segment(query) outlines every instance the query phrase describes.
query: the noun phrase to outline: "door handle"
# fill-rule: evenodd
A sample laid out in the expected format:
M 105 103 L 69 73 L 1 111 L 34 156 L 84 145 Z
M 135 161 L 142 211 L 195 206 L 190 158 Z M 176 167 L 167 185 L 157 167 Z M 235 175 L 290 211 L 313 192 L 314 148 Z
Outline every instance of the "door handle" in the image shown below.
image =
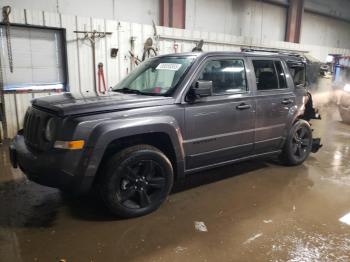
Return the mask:
M 243 103 L 241 104 L 237 106 L 236 105 L 236 109 L 241 110 L 250 109 L 251 107 L 251 105 Z
M 284 99 L 284 101 L 283 99 L 281 103 L 285 105 L 287 105 L 293 103 L 294 101 L 290 99 Z

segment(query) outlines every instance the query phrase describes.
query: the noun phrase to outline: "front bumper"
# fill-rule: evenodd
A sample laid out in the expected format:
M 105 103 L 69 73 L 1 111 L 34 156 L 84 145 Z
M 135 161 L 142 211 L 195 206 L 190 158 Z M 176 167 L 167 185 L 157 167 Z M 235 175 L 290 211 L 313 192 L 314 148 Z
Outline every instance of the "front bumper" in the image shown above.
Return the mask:
M 85 177 L 81 165 L 83 157 L 83 152 L 79 150 L 74 151 L 70 151 L 55 149 L 50 150 L 47 152 L 37 152 L 29 148 L 26 144 L 22 135 L 17 135 L 10 145 L 9 149 L 11 165 L 15 168 L 19 167 L 29 179 L 39 184 L 64 190 L 76 193 L 84 193 L 89 190 L 93 181 L 93 177 Z

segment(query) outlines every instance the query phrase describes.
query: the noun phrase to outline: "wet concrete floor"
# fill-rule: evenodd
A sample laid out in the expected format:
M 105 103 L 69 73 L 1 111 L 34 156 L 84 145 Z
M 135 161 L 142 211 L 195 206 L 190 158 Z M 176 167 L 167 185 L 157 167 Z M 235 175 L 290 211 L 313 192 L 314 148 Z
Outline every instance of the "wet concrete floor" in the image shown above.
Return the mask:
M 137 219 L 121 220 L 114 219 L 99 203 L 92 198 L 76 199 L 62 194 L 57 190 L 40 186 L 26 180 L 21 172 L 10 168 L 6 146 L 0 147 L 0 261 L 214 261 L 350 261 L 350 225 L 346 225 L 346 214 L 350 214 L 350 126 L 342 123 L 335 109 L 322 108 L 323 120 L 312 122 L 317 135 L 322 135 L 324 146 L 320 152 L 312 155 L 303 165 L 296 167 L 283 167 L 272 161 L 251 161 L 196 174 L 177 184 L 173 192 L 165 204 L 155 213 Z

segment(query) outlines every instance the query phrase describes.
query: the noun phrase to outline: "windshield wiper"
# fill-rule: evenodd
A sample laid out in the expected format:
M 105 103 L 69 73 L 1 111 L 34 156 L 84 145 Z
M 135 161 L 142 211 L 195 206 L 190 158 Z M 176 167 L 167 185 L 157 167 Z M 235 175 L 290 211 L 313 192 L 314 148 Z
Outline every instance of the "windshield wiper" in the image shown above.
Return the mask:
M 138 91 L 140 90 L 133 89 L 126 87 L 123 88 L 113 89 L 113 92 L 119 92 L 127 94 L 137 94 L 151 96 L 163 96 L 164 94 L 153 93 Z
M 129 88 L 127 87 L 123 87 L 125 88 L 117 89 L 112 90 L 115 92 L 128 93 L 137 94 L 141 94 L 145 95 L 147 93 L 144 93 L 138 90 Z

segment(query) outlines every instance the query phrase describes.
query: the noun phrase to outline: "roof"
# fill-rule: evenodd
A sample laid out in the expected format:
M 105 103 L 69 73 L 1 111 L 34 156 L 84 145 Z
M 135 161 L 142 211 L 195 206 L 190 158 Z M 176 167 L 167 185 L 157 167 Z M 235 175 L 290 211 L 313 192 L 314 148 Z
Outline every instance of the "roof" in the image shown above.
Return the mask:
M 288 60 L 298 61 L 302 61 L 303 59 L 302 55 L 297 53 L 289 54 L 270 52 L 242 52 L 222 51 L 214 51 L 210 52 L 195 52 L 175 53 L 163 55 L 159 57 L 174 56 L 193 56 L 200 57 L 230 55 L 236 56 L 255 57 L 263 57 L 278 58 L 282 58 Z M 301 57 L 297 56 L 300 55 Z

